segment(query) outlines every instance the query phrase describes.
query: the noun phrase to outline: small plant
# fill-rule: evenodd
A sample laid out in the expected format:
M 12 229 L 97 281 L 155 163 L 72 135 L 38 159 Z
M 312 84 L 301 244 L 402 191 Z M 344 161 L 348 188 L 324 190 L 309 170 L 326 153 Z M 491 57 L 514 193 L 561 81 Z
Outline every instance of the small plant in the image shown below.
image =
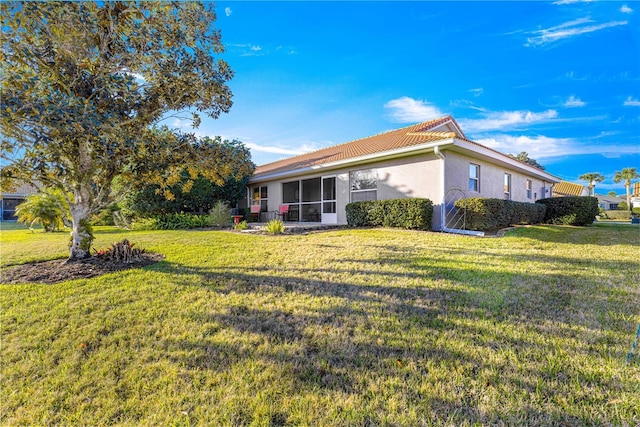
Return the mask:
M 99 258 L 126 263 L 131 263 L 140 260 L 143 253 L 145 253 L 145 249 L 134 248 L 135 243 L 131 243 L 126 238 L 121 241 L 113 244 L 110 248 L 106 248 L 99 250 L 94 250 L 94 256 Z
M 231 215 L 231 210 L 226 202 L 220 200 L 214 205 L 209 214 L 210 222 L 212 226 L 219 227 L 225 227 L 230 225 L 232 220 Z
M 238 223 L 239 224 L 234 225 L 234 230 L 239 231 L 246 230 L 248 227 L 247 222 L 248 221 L 244 220 Z
M 274 235 L 283 233 L 285 229 L 284 223 L 279 219 L 275 219 L 270 221 L 262 228 L 268 233 Z

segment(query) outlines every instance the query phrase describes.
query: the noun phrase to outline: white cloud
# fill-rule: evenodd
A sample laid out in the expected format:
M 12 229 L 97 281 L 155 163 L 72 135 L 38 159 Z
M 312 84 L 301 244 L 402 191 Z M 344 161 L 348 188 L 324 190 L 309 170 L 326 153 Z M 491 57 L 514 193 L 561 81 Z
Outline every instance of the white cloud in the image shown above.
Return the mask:
M 189 119 L 185 119 L 175 118 L 170 125 L 171 127 L 186 130 L 191 130 L 193 129 L 192 125 L 193 121 Z
M 538 160 L 542 159 L 574 155 L 595 154 L 599 154 L 609 158 L 616 158 L 623 154 L 640 154 L 640 147 L 636 147 L 631 145 L 615 144 L 607 145 L 600 143 L 595 144 L 591 143 L 583 143 L 572 138 L 554 138 L 541 135 L 533 136 L 516 136 L 505 134 L 497 134 L 485 138 L 475 139 L 476 142 L 504 153 L 516 154 L 523 151 L 527 152 L 530 157 Z
M 174 118 L 174 120 L 168 125 L 170 128 L 177 129 L 185 133 L 189 133 L 193 134 L 197 137 L 200 138 L 208 136 L 206 133 L 199 129 L 195 129 L 193 126 L 193 120 L 191 119 Z
M 223 10 L 225 11 L 225 15 L 228 17 L 232 14 L 232 10 L 231 7 L 227 7 Z
M 514 111 L 492 112 L 485 113 L 485 117 L 481 119 L 463 119 L 459 120 L 462 129 L 467 133 L 482 132 L 511 129 L 520 126 L 548 122 L 557 118 L 557 111 L 553 110 L 549 110 L 541 112 L 535 112 L 529 111 L 518 110 Z
M 563 39 L 597 31 L 604 29 L 628 24 L 628 21 L 613 21 L 605 23 L 593 25 L 585 25 L 595 22 L 589 18 L 582 18 L 571 21 L 552 27 L 532 32 L 535 36 L 528 38 L 525 46 L 537 46 L 557 41 Z
M 629 14 L 632 13 L 633 13 L 633 9 L 632 9 L 626 5 L 623 5 L 619 10 L 620 12 Z
M 567 108 L 574 107 L 582 107 L 586 105 L 586 103 L 581 100 L 573 95 L 571 95 L 568 99 L 563 105 L 565 107 L 569 107 Z
M 623 105 L 626 106 L 633 106 L 635 107 L 640 106 L 640 100 L 632 98 L 630 95 L 624 102 Z
M 469 92 L 473 93 L 475 97 L 477 97 L 481 95 L 483 93 L 484 89 L 481 87 L 478 88 L 470 89 Z
M 234 48 L 238 49 L 240 56 L 260 56 L 270 52 L 264 52 L 262 46 L 258 45 L 248 44 L 228 44 L 228 48 Z
M 417 100 L 406 96 L 392 100 L 383 105 L 388 112 L 392 121 L 402 123 L 412 123 L 425 121 L 441 117 L 445 115 L 442 111 L 427 101 Z

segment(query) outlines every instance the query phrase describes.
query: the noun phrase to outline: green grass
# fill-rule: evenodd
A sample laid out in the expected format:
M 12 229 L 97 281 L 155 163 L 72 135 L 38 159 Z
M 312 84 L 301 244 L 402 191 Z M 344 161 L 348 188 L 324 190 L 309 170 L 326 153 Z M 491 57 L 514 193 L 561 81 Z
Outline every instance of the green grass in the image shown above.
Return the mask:
M 640 318 L 640 235 L 637 227 L 607 225 L 585 228 L 544 226 L 516 229 L 503 238 L 476 238 L 434 233 L 391 230 L 342 230 L 304 235 L 251 235 L 213 231 L 123 232 L 109 227 L 96 230 L 97 248 L 126 237 L 139 246 L 166 254 L 166 261 L 145 268 L 53 285 L 0 285 L 1 333 L 0 425 L 315 425 L 319 426 L 398 425 L 640 425 L 640 356 L 625 361 Z M 2 265 L 65 256 L 68 234 L 2 230 Z

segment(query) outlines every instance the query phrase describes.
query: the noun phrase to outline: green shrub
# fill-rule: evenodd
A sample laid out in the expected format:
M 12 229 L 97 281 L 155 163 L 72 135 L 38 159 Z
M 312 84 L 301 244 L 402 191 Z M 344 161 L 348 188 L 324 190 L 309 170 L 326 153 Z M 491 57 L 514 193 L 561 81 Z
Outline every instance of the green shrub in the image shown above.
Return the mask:
M 632 210 L 632 216 L 635 217 L 640 217 L 640 207 L 633 207 Z
M 357 227 L 364 226 L 380 226 L 410 229 L 416 229 L 429 230 L 432 226 L 433 206 L 430 200 L 422 198 L 405 198 L 399 199 L 372 201 L 354 202 L 347 204 L 346 209 L 347 223 L 351 226 Z
M 158 218 L 137 218 L 131 222 L 130 227 L 133 230 L 159 230 L 160 228 L 158 224 Z
M 574 196 L 564 197 L 549 198 L 538 200 L 536 203 L 545 205 L 547 207 L 544 219 L 545 223 L 565 225 L 584 226 L 592 224 L 599 212 L 598 201 L 596 197 Z
M 630 219 L 632 215 L 631 211 L 611 210 L 609 210 L 604 213 L 603 217 L 607 219 L 616 220 L 626 220 Z
M 123 210 L 117 210 L 112 213 L 113 223 L 114 225 L 118 227 L 127 229 L 131 227 L 131 218 L 127 216 Z
M 185 213 L 174 213 L 170 214 L 166 214 L 151 218 L 140 218 L 133 221 L 130 227 L 135 230 L 163 230 L 188 229 L 208 227 L 211 225 L 210 218 L 208 215 L 193 215 Z
M 248 227 L 247 221 L 245 220 L 242 221 L 237 224 L 233 226 L 234 230 L 239 231 L 246 230 Z
M 217 227 L 227 227 L 232 223 L 231 210 L 226 202 L 220 200 L 214 204 L 209 214 L 210 220 L 210 225 Z
M 516 202 L 514 201 L 492 198 L 468 198 L 466 199 L 460 199 L 455 202 L 455 207 L 465 211 L 465 228 L 473 230 L 492 231 L 518 224 L 535 224 L 543 222 L 546 206 L 533 203 Z
M 346 212 L 346 216 L 348 225 L 355 227 L 359 227 L 371 225 L 369 219 L 369 212 L 375 203 L 376 202 L 370 201 L 363 201 L 361 202 L 354 202 L 347 204 L 345 208 Z
M 277 234 L 281 234 L 284 232 L 285 228 L 284 224 L 281 220 L 277 219 L 273 219 L 275 220 L 271 220 L 262 228 L 268 233 L 273 235 Z
M 617 210 L 624 211 L 630 210 L 626 202 L 624 201 L 623 201 L 619 203 L 617 207 Z
M 112 226 L 115 225 L 113 216 L 114 212 L 120 211 L 118 204 L 113 204 L 101 210 L 97 214 L 92 215 L 91 220 L 91 224 L 94 225 Z

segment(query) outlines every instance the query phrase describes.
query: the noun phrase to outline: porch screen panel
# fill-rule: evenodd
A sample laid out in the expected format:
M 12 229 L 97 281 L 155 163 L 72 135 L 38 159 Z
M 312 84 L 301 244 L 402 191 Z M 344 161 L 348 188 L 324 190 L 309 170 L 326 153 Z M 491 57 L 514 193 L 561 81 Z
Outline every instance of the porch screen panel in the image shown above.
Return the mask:
M 283 196 L 282 194 L 283 199 L 283 203 L 288 204 L 295 203 L 299 203 L 299 181 L 295 181 L 282 184 Z
M 313 179 L 302 180 L 302 202 L 317 202 L 321 200 L 321 178 L 313 178 Z

